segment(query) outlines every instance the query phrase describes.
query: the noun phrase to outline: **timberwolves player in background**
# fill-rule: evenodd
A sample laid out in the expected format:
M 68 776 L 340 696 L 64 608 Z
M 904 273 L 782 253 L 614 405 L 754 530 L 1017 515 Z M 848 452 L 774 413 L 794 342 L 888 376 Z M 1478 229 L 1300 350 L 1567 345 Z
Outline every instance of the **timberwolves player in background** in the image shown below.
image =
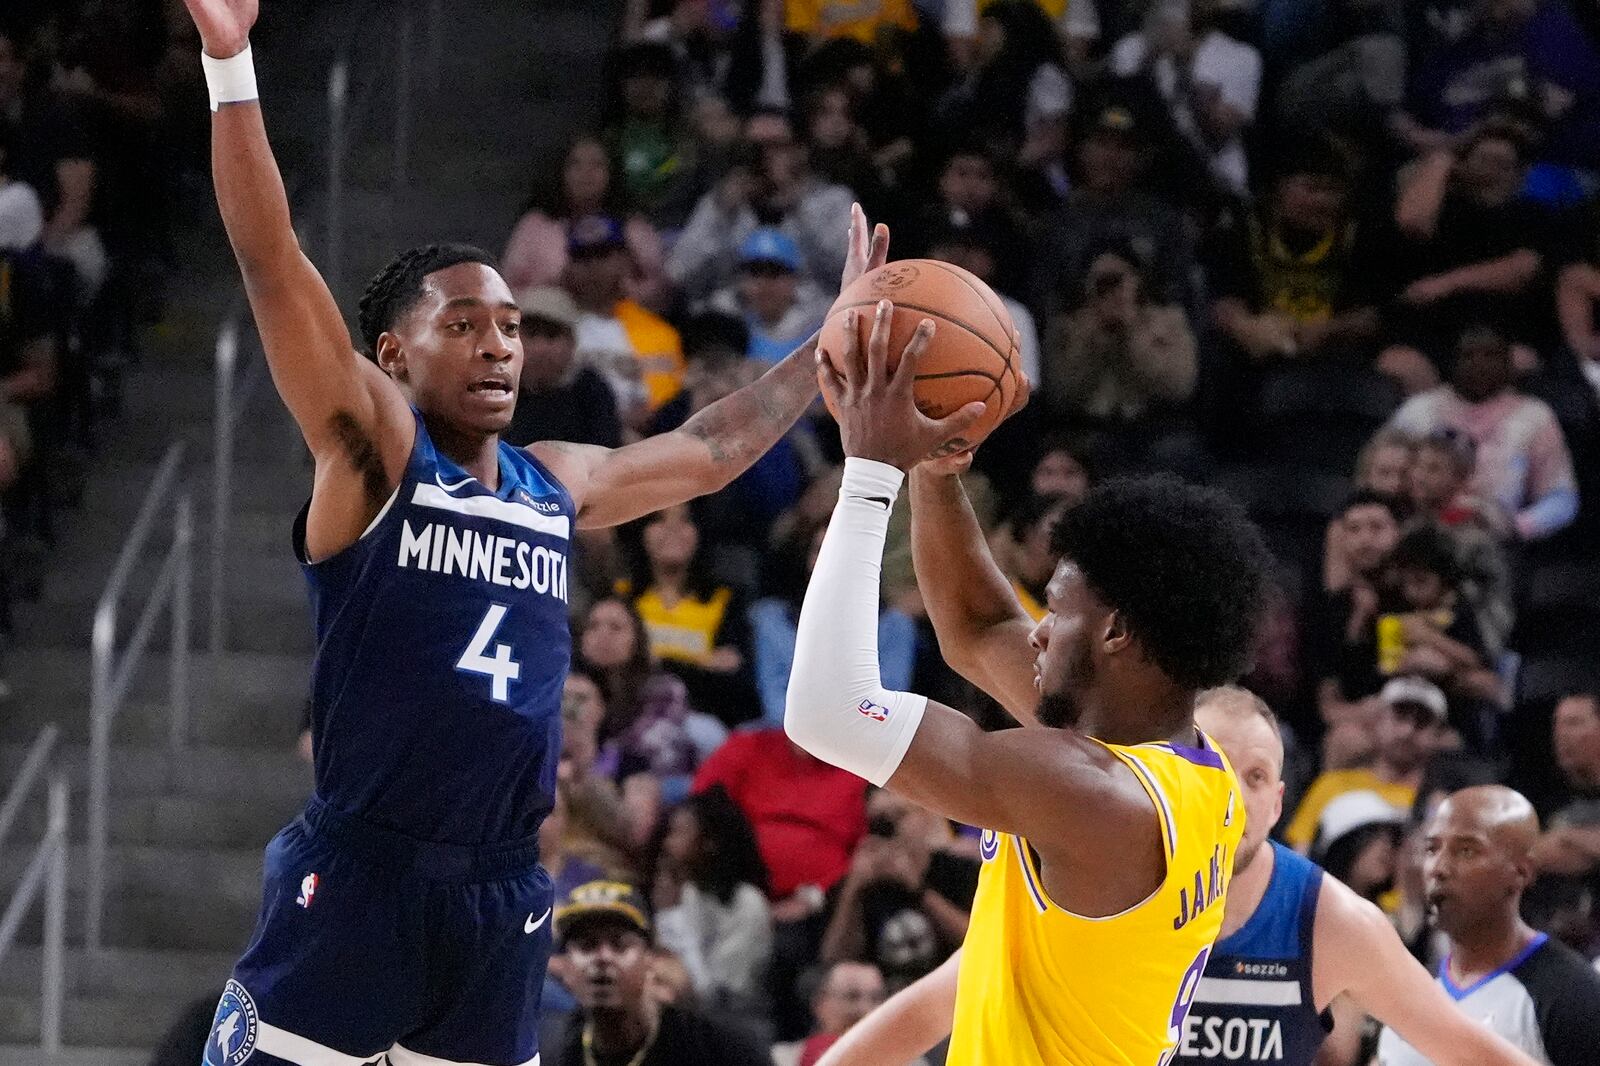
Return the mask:
M 933 324 L 923 321 L 893 373 L 887 371 L 888 302 L 880 305 L 864 361 L 852 350 L 856 329 L 847 325 L 844 378 L 823 362 L 824 386 L 837 412 L 847 460 L 841 490 L 802 606 L 784 724 L 790 736 L 813 754 L 960 822 L 984 827 L 982 872 L 972 910 L 954 1004 L 950 1066 L 1160 1066 L 1171 1061 L 1200 975 L 1221 924 L 1229 876 L 1246 822 L 1241 795 L 1223 756 L 1194 725 L 1196 692 L 1237 676 L 1249 662 L 1269 558 L 1260 536 L 1237 505 L 1216 493 L 1168 479 L 1111 483 L 1091 491 L 1055 528 L 1052 547 L 1061 560 L 1048 586 L 1047 615 L 1029 635 L 1039 730 L 986 733 L 959 711 L 881 685 L 876 640 L 881 559 L 890 511 L 907 470 L 955 436 L 982 404 L 935 423 L 915 409 L 911 385 Z
M 1222 748 L 1239 777 L 1249 817 L 1225 908 L 1221 934 L 1207 962 L 1172 1064 L 1180 1066 L 1220 1063 L 1276 1063 L 1285 1066 L 1357 1066 L 1362 1015 L 1372 1014 L 1421 1049 L 1436 1066 L 1534 1066 L 1534 1061 L 1460 1012 L 1408 951 L 1380 911 L 1297 853 L 1267 838 L 1281 813 L 1283 749 L 1273 714 L 1253 693 L 1231 686 L 1204 693 L 1195 713 L 1196 723 Z M 950 1030 L 960 955 L 884 1005 L 837 1044 L 818 1066 L 863 1066 L 905 1062 L 928 1049 Z M 1334 1013 L 1340 1016 L 1340 1031 L 1327 1038 Z
M 617 450 L 550 443 L 519 450 L 497 439 L 512 417 L 522 359 L 517 305 L 487 254 L 455 245 L 407 251 L 370 283 L 359 308 L 364 356 L 355 351 L 330 291 L 298 247 L 279 173 L 266 138 L 248 46 L 257 0 L 185 0 L 201 34 L 213 111 L 213 162 L 217 199 L 245 281 L 272 375 L 315 460 L 314 487 L 293 536 L 311 591 L 318 645 L 311 686 L 316 792 L 302 816 L 273 840 L 266 852 L 263 907 L 254 935 L 224 992 L 205 1055 L 208 1066 L 358 1064 L 385 1056 L 392 1066 L 536 1064 L 539 994 L 551 945 L 551 883 L 537 862 L 536 831 L 552 804 L 560 745 L 559 703 L 569 659 L 568 556 L 573 530 L 624 522 L 725 486 L 785 433 L 816 395 L 810 348 L 794 353 L 759 381 L 701 412 L 678 431 Z M 887 231 L 872 236 L 857 208 L 852 219 L 846 283 L 886 256 Z

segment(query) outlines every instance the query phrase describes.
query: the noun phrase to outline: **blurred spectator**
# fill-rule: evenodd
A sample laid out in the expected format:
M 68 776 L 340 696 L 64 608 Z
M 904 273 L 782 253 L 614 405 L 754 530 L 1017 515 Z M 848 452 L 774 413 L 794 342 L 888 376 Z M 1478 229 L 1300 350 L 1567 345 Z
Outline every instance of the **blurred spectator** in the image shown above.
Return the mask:
M 1339 149 L 1327 136 L 1308 136 L 1289 146 L 1276 160 L 1270 191 L 1260 212 L 1243 216 L 1217 236 L 1207 264 L 1215 323 L 1247 356 L 1259 363 L 1321 359 L 1364 360 L 1371 357 L 1379 325 L 1377 306 L 1383 299 L 1384 254 L 1370 227 L 1353 219 L 1348 208 L 1348 177 Z
M 10 483 L 31 454 L 37 439 L 38 422 L 45 414 L 45 402 L 56 388 L 63 309 L 39 256 L 0 249 L 0 484 Z
M 1191 430 L 1187 432 L 1179 413 L 1194 393 L 1198 370 L 1195 338 L 1181 307 L 1158 303 L 1132 249 L 1112 245 L 1089 262 L 1081 308 L 1069 315 L 1056 315 L 1047 329 L 1044 375 L 1045 395 L 1051 415 L 1091 429 L 1106 439 L 1095 460 L 1098 467 L 1125 466 L 1185 469 L 1199 446 Z
M 766 970 L 770 961 L 772 935 L 770 911 L 765 892 L 766 874 L 751 826 L 722 788 L 712 788 L 688 798 L 667 815 L 651 885 L 651 892 L 661 945 L 678 956 L 689 974 L 697 1002 L 711 1010 L 760 1014 L 764 1010 Z
M 1345 792 L 1328 803 L 1321 819 L 1315 856 L 1328 875 L 1343 883 L 1362 898 L 1391 910 L 1394 900 L 1390 895 L 1396 884 L 1404 824 L 1405 812 L 1387 802 L 1375 792 L 1363 789 Z
M 623 13 L 622 40 L 627 43 L 647 42 L 667 45 L 677 65 L 677 82 L 692 100 L 719 92 L 726 78 L 730 61 L 727 36 L 734 26 L 733 13 L 728 10 L 729 5 L 711 0 L 673 0 L 665 5 L 652 3 L 648 0 L 628 0 Z M 652 8 L 659 13 L 652 17 Z
M 1419 443 L 1410 476 L 1411 500 L 1419 520 L 1435 524 L 1450 533 L 1461 568 L 1463 594 L 1474 610 L 1491 661 L 1498 658 L 1510 634 L 1513 620 L 1510 562 L 1501 544 L 1511 533 L 1509 518 L 1495 502 L 1481 499 L 1469 490 L 1476 463 L 1476 446 L 1461 432 L 1449 428 L 1433 432 Z
M 807 423 L 801 423 L 794 427 L 727 488 L 695 502 L 695 518 L 704 535 L 712 571 L 747 595 L 760 585 L 756 575 L 770 523 L 799 497 L 811 470 L 821 461 Z M 743 356 L 750 344 L 748 332 L 740 318 L 708 311 L 684 321 L 683 338 L 689 361 L 684 392 L 658 412 L 649 427 L 653 434 L 677 429 L 694 415 L 753 380 L 769 368 L 769 364 Z
M 602 880 L 577 887 L 555 907 L 556 935 L 579 1009 L 568 1020 L 560 1040 L 545 1049 L 553 1066 L 594 1066 L 599 1063 L 628 1063 L 640 1066 L 768 1066 L 771 1060 L 766 1050 L 743 1031 L 677 1005 L 662 1004 L 652 973 L 659 965 L 652 953 L 652 934 L 646 901 L 632 885 Z
M 672 183 L 652 207 L 649 218 L 664 233 L 674 238 L 702 197 L 713 189 L 733 165 L 735 150 L 741 134 L 740 119 L 733 111 L 728 101 L 716 96 L 706 96 L 695 103 L 690 114 L 689 142 L 683 150 L 683 160 Z
M 623 229 L 616 220 L 605 216 L 591 216 L 572 222 L 568 247 L 570 259 L 564 273 L 564 283 L 582 312 L 575 333 L 579 359 L 604 373 L 617 397 L 618 410 L 626 424 L 638 429 L 649 415 L 676 396 L 681 388 L 684 363 L 680 336 L 670 324 L 625 294 L 632 267 Z
M 1036 622 L 1046 615 L 1046 588 L 1059 562 L 1059 557 L 1051 549 L 1051 533 L 1062 516 L 1073 504 L 1067 497 L 1032 495 L 1024 500 L 989 538 L 992 555 L 1012 586 L 1024 611 Z
M 1418 677 L 1399 677 L 1386 683 L 1377 702 L 1380 708 L 1375 717 L 1371 765 L 1323 770 L 1314 780 L 1282 832 L 1285 842 L 1303 854 L 1315 847 L 1323 852 L 1330 841 L 1355 825 L 1350 821 L 1374 821 L 1362 806 L 1340 813 L 1331 806 L 1341 797 L 1360 793 L 1375 797 L 1393 813 L 1395 822 L 1403 821 L 1413 806 L 1427 761 L 1437 749 L 1447 714 L 1447 698 L 1437 685 Z
M 17 179 L 12 162 L 14 135 L 0 125 L 0 251 L 20 251 L 29 249 L 38 241 L 44 230 L 43 208 L 37 192 L 27 182 Z
M 700 298 L 732 282 L 737 270 L 739 252 L 750 235 L 761 226 L 776 226 L 797 243 L 805 266 L 804 275 L 824 291 L 832 291 L 843 267 L 847 235 L 840 230 L 839 220 L 848 217 L 853 195 L 847 188 L 822 182 L 810 172 L 807 148 L 797 141 L 789 119 L 780 113 L 762 112 L 747 121 L 743 154 L 712 191 L 702 197 L 668 257 L 667 272 L 687 297 Z
M 1556 705 L 1552 722 L 1552 737 L 1556 763 L 1564 779 L 1563 801 L 1550 816 L 1547 829 L 1536 844 L 1533 857 L 1540 872 L 1587 879 L 1592 886 L 1600 882 L 1600 697 L 1588 692 L 1564 696 Z
M 1519 108 L 1536 115 L 1545 128 L 1540 157 L 1560 163 L 1592 168 L 1600 152 L 1600 55 L 1564 0 L 1477 0 L 1469 29 L 1458 39 L 1433 49 L 1417 48 L 1412 56 L 1408 116 L 1400 123 L 1399 130 L 1418 153 L 1431 150 L 1507 108 Z
M 749 680 L 749 635 L 744 605 L 731 587 L 712 579 L 699 529 L 688 505 L 677 505 L 644 518 L 630 531 L 635 554 L 632 577 L 618 588 L 630 596 L 648 634 L 651 655 L 688 685 L 693 704 L 718 714 L 729 726 L 759 715 Z
M 872 44 L 885 32 L 896 29 L 910 32 L 918 27 L 918 19 L 911 0 L 874 0 L 864 3 L 859 0 L 783 0 L 787 29 L 818 40 L 840 37 L 850 37 L 864 44 Z
M 1409 264 L 1394 323 L 1400 342 L 1384 352 L 1381 366 L 1414 392 L 1436 377 L 1415 358 L 1421 353 L 1438 369 L 1445 367 L 1462 325 L 1470 320 L 1494 325 L 1510 342 L 1542 348 L 1554 340 L 1543 273 L 1555 242 L 1549 217 L 1537 206 L 1518 197 L 1525 174 L 1526 147 L 1520 130 L 1503 124 L 1478 129 L 1456 152 L 1441 150 L 1429 155 L 1402 174 L 1394 219 L 1409 245 L 1401 249 Z
M 1078 503 L 1087 492 L 1093 480 L 1082 449 L 1069 444 L 1058 436 L 1051 436 L 1042 442 L 1040 455 L 1031 474 L 1029 485 L 1032 495 L 1062 498 L 1070 504 Z
M 847 959 L 866 959 L 876 964 L 892 992 L 933 970 L 959 946 L 966 935 L 972 899 L 977 887 L 979 863 L 976 857 L 959 851 L 948 820 L 885 789 L 872 789 L 867 801 L 869 833 L 856 848 L 849 873 L 843 882 L 821 946 L 821 960 L 827 964 Z
M 1380 580 L 1385 561 L 1399 540 L 1401 502 L 1396 498 L 1361 488 L 1345 502 L 1328 537 L 1329 557 L 1320 594 L 1309 601 L 1304 614 L 1308 678 L 1313 682 L 1321 721 L 1329 730 L 1324 742 L 1324 759 L 1329 768 L 1343 767 L 1370 752 L 1368 724 L 1376 711 L 1374 698 L 1383 684 L 1371 643 L 1371 628 L 1379 607 Z
M 1025 243 L 1023 231 L 1005 205 L 1004 190 L 994 158 L 975 146 L 956 146 L 947 157 L 938 173 L 935 202 L 923 209 L 908 230 L 907 245 L 917 253 L 931 256 L 931 249 L 958 234 L 981 235 L 994 261 L 990 283 L 1005 291 L 1020 292 L 1025 276 Z
M 649 215 L 661 196 L 667 191 L 683 164 L 681 137 L 681 95 L 676 81 L 677 69 L 672 49 L 664 43 L 648 42 L 627 46 L 616 59 L 617 87 L 606 134 L 607 145 L 621 172 L 621 185 L 628 202 Z
M 1065 72 L 1060 43 L 1045 12 L 1032 0 L 997 0 L 982 7 L 976 42 L 976 62 L 966 77 L 940 106 L 940 123 L 975 138 L 979 143 L 1026 168 L 1045 162 L 1061 163 L 1066 143 L 1065 121 L 1073 101 L 1072 85 Z
M 624 240 L 632 261 L 625 292 L 631 298 L 658 309 L 664 302 L 663 250 L 661 239 L 645 216 L 628 212 L 619 183 L 613 181 L 612 162 L 601 139 L 585 135 L 575 138 L 566 151 L 559 176 L 535 196 L 513 231 L 501 259 L 501 273 L 514 291 L 560 284 L 569 260 L 569 244 L 573 222 L 595 215 L 622 219 Z
M 1552 409 L 1540 400 L 1518 393 L 1513 387 L 1512 355 L 1504 336 L 1483 327 L 1467 327 L 1460 335 L 1449 383 L 1412 397 L 1393 417 L 1391 425 L 1418 438 L 1448 427 L 1459 431 L 1475 442 L 1477 459 L 1471 486 L 1475 493 L 1505 510 L 1522 540 L 1545 538 L 1570 524 L 1578 512 L 1578 499 L 1571 455 Z
M 1211 178 L 1232 194 L 1244 195 L 1250 179 L 1243 135 L 1254 122 L 1261 85 L 1262 60 L 1256 49 L 1209 25 L 1221 4 L 1215 0 L 1169 0 L 1164 0 L 1149 7 L 1143 30 L 1118 40 L 1110 55 L 1111 72 L 1122 77 L 1143 76 L 1151 79 L 1170 109 L 1174 126 L 1208 164 Z
M 1405 99 L 1407 43 L 1394 6 L 1382 0 L 1330 0 L 1329 31 L 1320 53 L 1286 71 L 1274 97 L 1275 125 L 1281 128 L 1327 128 L 1369 143 L 1380 143 L 1396 112 Z
M 812 94 L 804 110 L 804 133 L 810 149 L 810 163 L 815 174 L 824 182 L 852 189 L 870 218 L 880 219 L 892 216 L 896 209 L 886 182 L 887 171 L 880 169 L 867 134 L 855 116 L 856 103 L 846 85 L 836 84 L 823 87 Z
M 1149 300 L 1156 305 L 1192 305 L 1193 244 L 1182 216 L 1172 205 L 1151 195 L 1142 187 L 1154 154 L 1155 134 L 1149 118 L 1133 90 L 1119 88 L 1102 102 L 1095 102 L 1084 111 L 1077 141 L 1078 179 L 1064 205 L 1043 219 L 1033 265 L 1034 306 L 1048 318 L 1078 306 L 1090 268 L 1100 250 L 1119 242 L 1128 245 L 1150 271 Z
M 642 837 L 615 781 L 600 770 L 600 732 L 608 710 L 598 682 L 588 674 L 577 669 L 567 676 L 562 697 L 562 754 L 558 768 L 559 804 L 562 816 L 558 836 L 561 854 L 574 865 L 575 875 L 581 878 L 582 871 L 592 870 L 595 877 L 630 877 L 638 875 L 637 849 Z M 557 878 L 557 867 L 545 861 Z
M 798 244 L 779 228 L 761 228 L 750 234 L 740 249 L 737 283 L 714 294 L 708 304 L 715 310 L 741 318 L 749 331 L 749 344 L 744 354 L 765 364 L 778 363 L 820 328 L 832 300 L 802 273 L 804 265 Z
M 823 893 L 832 888 L 847 872 L 855 846 L 866 833 L 864 784 L 855 776 L 816 760 L 789 742 L 781 729 L 764 728 L 735 734 L 702 765 L 693 787 L 697 793 L 721 784 L 752 824 L 769 874 L 771 898 L 779 905 L 774 914 L 778 921 L 791 921 L 819 912 Z
M 826 530 L 826 526 L 799 526 L 775 546 L 768 569 L 780 591 L 756 602 L 748 611 L 753 638 L 755 675 L 765 724 L 777 728 L 782 728 L 788 683 L 794 656 L 799 608 Z M 886 605 L 879 610 L 878 641 L 880 670 L 884 685 L 900 691 L 910 690 L 917 651 L 916 624 L 901 611 Z M 783 563 L 803 558 L 804 571 Z
M 599 370 L 576 362 L 576 329 L 583 315 L 569 294 L 558 288 L 544 287 L 519 292 L 517 298 L 522 314 L 520 330 L 524 353 L 519 392 L 512 421 L 500 437 L 519 448 L 540 440 L 556 440 L 615 448 L 622 444 L 622 430 L 614 394 Z
M 1375 434 L 1359 453 L 1355 475 L 1355 489 L 1367 489 L 1391 497 L 1408 497 L 1410 490 L 1409 481 L 1410 473 L 1415 457 L 1415 442 L 1409 434 L 1393 429 L 1385 428 Z
M 886 998 L 885 985 L 882 973 L 872 963 L 847 960 L 828 965 L 821 975 L 809 1003 L 816 1028 L 806 1039 L 773 1047 L 774 1066 L 815 1066 L 823 1054 L 847 1031 L 864 1018 Z M 922 1060 L 906 1066 L 924 1066 Z
M 1425 828 L 1424 882 L 1434 925 L 1448 936 L 1448 952 L 1437 977 L 1458 1008 L 1530 1055 L 1554 1066 L 1578 1066 L 1592 1062 L 1594 1048 L 1600 1045 L 1600 977 L 1577 952 L 1526 925 L 1520 915 L 1523 895 L 1534 875 L 1529 853 L 1538 836 L 1538 819 L 1527 799 L 1501 786 L 1481 786 L 1460 791 L 1447 799 Z M 1385 1030 L 1378 1045 L 1379 1066 L 1420 1066 L 1425 1061 L 1393 1030 Z
M 1025 306 L 999 290 L 1001 286 L 998 271 L 1005 239 L 1003 230 L 977 219 L 960 224 L 953 220 L 943 230 L 930 233 L 926 257 L 959 266 L 994 288 L 1008 312 L 1016 334 L 1019 368 L 1030 383 L 1038 384 L 1041 373 L 1041 348 L 1033 316 Z
M 633 817 L 636 832 L 647 837 L 657 819 L 651 796 L 626 791 L 634 777 L 655 776 L 654 782 L 638 782 L 639 787 L 659 782 L 659 775 L 679 776 L 692 772 L 697 761 L 716 749 L 727 733 L 716 720 L 689 707 L 681 681 L 660 669 L 652 658 L 644 623 L 629 601 L 616 596 L 600 599 L 591 607 L 582 627 L 578 645 L 580 665 L 600 683 L 607 710 L 600 726 L 602 772 L 624 784 L 625 799 L 638 804 Z

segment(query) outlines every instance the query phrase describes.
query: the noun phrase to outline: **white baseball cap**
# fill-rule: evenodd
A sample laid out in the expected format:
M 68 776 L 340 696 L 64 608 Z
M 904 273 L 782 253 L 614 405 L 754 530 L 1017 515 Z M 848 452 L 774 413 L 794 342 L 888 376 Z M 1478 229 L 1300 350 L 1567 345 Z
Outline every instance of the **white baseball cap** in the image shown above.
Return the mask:
M 1423 707 L 1431 713 L 1435 719 L 1442 722 L 1447 719 L 1448 703 L 1446 695 L 1436 684 L 1422 677 L 1404 676 L 1394 678 L 1386 683 L 1380 693 L 1382 701 L 1392 706 L 1404 704 Z

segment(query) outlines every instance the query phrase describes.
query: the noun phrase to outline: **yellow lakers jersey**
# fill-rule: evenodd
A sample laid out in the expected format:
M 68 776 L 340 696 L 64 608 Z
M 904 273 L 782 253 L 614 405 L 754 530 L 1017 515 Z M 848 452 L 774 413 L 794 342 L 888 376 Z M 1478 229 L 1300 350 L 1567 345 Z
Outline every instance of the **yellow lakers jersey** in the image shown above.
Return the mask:
M 1160 743 L 1105 747 L 1132 770 L 1153 801 L 1165 847 L 1168 872 L 1158 889 L 1144 901 L 1114 916 L 1081 917 L 1053 903 L 1044 888 L 1037 856 L 1023 837 L 985 832 L 981 844 L 984 865 L 963 950 L 948 1064 L 959 1066 L 1164 1066 L 1175 1052 L 1198 981 L 1220 926 L 1234 855 L 1244 829 L 1244 809 L 1232 770 L 1218 748 L 1202 735 L 1199 749 Z

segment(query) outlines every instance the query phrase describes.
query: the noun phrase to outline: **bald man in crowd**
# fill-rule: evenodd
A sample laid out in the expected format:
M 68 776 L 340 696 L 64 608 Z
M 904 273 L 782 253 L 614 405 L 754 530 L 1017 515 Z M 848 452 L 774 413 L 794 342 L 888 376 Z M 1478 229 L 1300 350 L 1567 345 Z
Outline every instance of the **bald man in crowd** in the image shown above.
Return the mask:
M 1538 1061 L 1553 1066 L 1591 1066 L 1600 1060 L 1600 977 L 1576 951 L 1525 924 L 1520 915 L 1521 897 L 1534 876 L 1530 852 L 1540 833 L 1534 807 L 1520 793 L 1496 784 L 1457 791 L 1440 806 L 1425 830 L 1424 884 L 1430 921 L 1449 938 L 1449 952 L 1440 966 L 1438 981 L 1460 1013 L 1495 1031 Z M 1379 1066 L 1425 1066 L 1442 1058 L 1418 1051 L 1400 1032 L 1386 1030 L 1379 1041 Z
M 1197 989 L 1173 1064 L 1248 1061 L 1285 1063 L 1289 1066 L 1350 1066 L 1357 1061 L 1361 1015 L 1371 1014 L 1427 1049 L 1439 1066 L 1533 1066 L 1533 1060 L 1452 1008 L 1450 1000 L 1409 953 L 1380 910 L 1292 850 L 1267 838 L 1282 813 L 1283 746 L 1272 711 L 1243 688 L 1227 687 L 1204 693 L 1196 709 L 1196 723 L 1226 754 L 1241 782 L 1248 821 L 1226 900 L 1222 930 Z M 960 952 L 935 972 L 900 993 L 847 1033 L 823 1058 L 818 1066 L 898 1066 L 927 1051 L 950 1030 Z M 1337 1043 L 1323 1047 L 1336 1004 L 1354 1020 Z

